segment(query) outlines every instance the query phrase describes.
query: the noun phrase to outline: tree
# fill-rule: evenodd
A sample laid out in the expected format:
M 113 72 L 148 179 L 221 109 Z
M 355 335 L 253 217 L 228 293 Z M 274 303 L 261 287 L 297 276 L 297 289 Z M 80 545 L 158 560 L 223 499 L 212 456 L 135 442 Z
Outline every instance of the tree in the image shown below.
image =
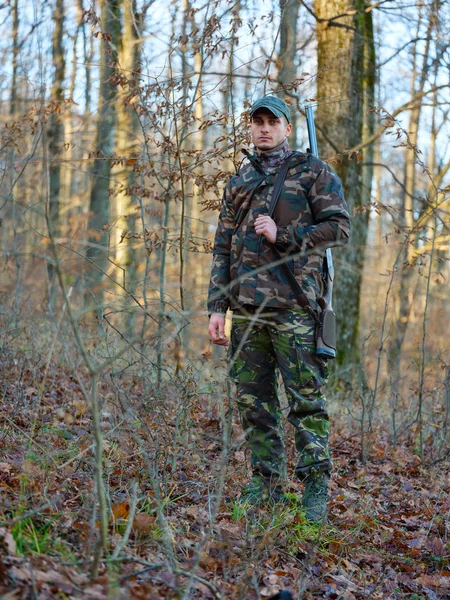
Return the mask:
M 364 135 L 369 137 L 373 130 L 373 119 L 368 110 L 373 101 L 375 84 L 374 62 L 375 56 L 373 33 L 372 12 L 366 9 L 365 0 L 338 0 L 332 3 L 325 0 L 315 0 L 314 7 L 317 24 L 318 66 L 317 94 L 318 98 L 317 119 L 319 146 L 323 158 L 339 155 L 337 161 L 333 161 L 333 166 L 341 178 L 352 219 L 352 235 L 348 245 L 336 253 L 336 297 L 339 347 L 337 360 L 338 364 L 359 365 L 359 349 L 358 338 L 362 272 L 368 220 L 367 204 L 371 193 L 371 173 L 364 170 L 355 156 L 346 156 L 345 151 L 361 144 Z M 373 162 L 370 155 L 365 162 Z
M 120 0 L 100 0 L 101 13 L 100 52 L 99 95 L 96 135 L 94 146 L 94 159 L 92 171 L 93 180 L 90 197 L 89 240 L 87 254 L 90 264 L 88 271 L 88 283 L 96 297 L 97 308 L 102 304 L 103 296 L 101 285 L 108 262 L 109 240 L 109 194 L 111 170 L 111 157 L 113 152 L 117 118 L 116 109 L 117 83 L 115 76 L 117 65 L 117 50 L 120 32 Z
M 278 73 L 278 83 L 279 81 L 278 94 L 283 98 L 292 94 L 292 87 L 295 83 L 297 76 L 297 28 L 299 4 L 299 0 L 280 0 L 281 17 L 280 30 L 280 44 L 278 64 L 279 68 Z M 291 110 L 291 119 L 293 127 L 290 137 L 290 142 L 293 148 L 297 149 L 297 114 L 296 110 Z
M 53 238 L 58 235 L 60 223 L 61 164 L 60 159 L 64 137 L 64 125 L 61 115 L 61 105 L 64 101 L 64 88 L 65 66 L 63 43 L 64 0 L 56 0 L 53 17 L 54 23 L 52 42 L 52 55 L 54 74 L 51 92 L 51 111 L 47 133 L 48 140 L 49 166 L 49 195 L 47 216 L 49 231 Z M 48 263 L 49 291 L 49 306 L 52 311 L 56 297 L 56 282 L 53 264 Z
M 114 242 L 115 256 L 114 261 L 119 269 L 117 273 L 120 284 L 124 284 L 130 290 L 134 289 L 136 274 L 136 258 L 133 246 L 133 238 L 135 223 L 136 194 L 134 188 L 136 177 L 134 168 L 140 149 L 137 133 L 139 123 L 134 106 L 139 90 L 138 82 L 139 74 L 140 41 L 139 20 L 136 9 L 136 0 L 124 0 L 123 17 L 123 31 L 120 37 L 118 54 L 120 73 L 120 82 L 122 94 L 117 96 L 117 128 L 115 153 L 118 159 L 118 163 L 115 169 L 115 181 L 116 189 L 114 201 L 115 207 Z M 133 319 L 127 318 L 128 328 L 132 327 Z
M 419 41 L 422 24 L 422 20 L 419 15 L 416 34 L 416 40 L 412 49 L 412 61 L 410 90 L 412 102 L 409 114 L 408 133 L 409 139 L 405 149 L 405 158 L 403 178 L 403 194 L 400 209 L 400 228 L 407 241 L 402 241 L 402 246 L 398 262 L 399 287 L 396 302 L 398 309 L 394 319 L 393 328 L 393 335 L 388 348 L 388 357 L 393 383 L 394 391 L 398 392 L 400 376 L 400 359 L 414 300 L 414 280 L 417 273 L 414 267 L 417 238 L 416 220 L 413 213 L 417 209 L 416 190 L 416 154 L 418 150 L 418 138 L 420 121 L 424 99 L 423 95 L 429 76 L 429 66 L 433 32 L 436 28 L 439 2 L 433 2 L 429 9 L 422 60 L 420 65 L 420 45 Z M 442 53 L 441 49 L 441 56 L 436 57 L 435 64 L 439 64 Z M 431 135 L 431 143 L 435 143 L 435 136 Z M 435 192 L 428 190 L 429 194 L 433 197 Z M 433 157 L 433 147 L 429 155 Z
M 14 0 L 12 6 L 12 17 L 13 21 L 12 26 L 12 72 L 11 85 L 10 108 L 10 115 L 15 116 L 17 112 L 17 83 L 18 63 L 19 49 L 20 51 L 19 40 L 19 21 L 18 0 Z

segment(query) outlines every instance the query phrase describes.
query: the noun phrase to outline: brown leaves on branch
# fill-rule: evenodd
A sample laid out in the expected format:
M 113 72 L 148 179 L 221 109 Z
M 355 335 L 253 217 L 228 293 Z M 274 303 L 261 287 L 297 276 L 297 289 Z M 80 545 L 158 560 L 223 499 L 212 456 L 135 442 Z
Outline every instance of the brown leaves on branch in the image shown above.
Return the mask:
M 362 155 L 361 151 L 351 151 L 349 152 L 345 152 L 337 154 L 327 158 L 326 162 L 333 164 L 342 164 L 346 158 L 351 162 L 355 157 L 357 166 L 362 160 Z

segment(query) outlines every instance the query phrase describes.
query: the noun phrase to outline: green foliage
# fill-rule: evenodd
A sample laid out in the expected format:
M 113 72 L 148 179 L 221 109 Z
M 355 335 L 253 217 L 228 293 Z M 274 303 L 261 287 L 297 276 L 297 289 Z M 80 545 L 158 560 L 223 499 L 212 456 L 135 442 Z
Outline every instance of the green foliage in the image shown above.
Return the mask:
M 58 556 L 66 558 L 73 557 L 72 551 L 69 545 L 62 539 L 58 537 L 54 526 L 56 522 L 56 518 L 45 518 L 41 515 L 26 517 L 17 521 L 13 526 L 11 531 L 16 544 L 17 553 L 24 556 L 32 554 L 43 555 Z

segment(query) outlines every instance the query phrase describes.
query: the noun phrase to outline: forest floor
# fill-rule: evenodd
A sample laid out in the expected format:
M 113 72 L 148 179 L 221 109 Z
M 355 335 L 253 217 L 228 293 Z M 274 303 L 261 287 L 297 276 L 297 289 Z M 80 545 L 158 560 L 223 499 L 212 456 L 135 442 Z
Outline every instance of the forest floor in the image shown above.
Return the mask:
M 83 378 L 75 379 L 72 370 L 56 364 L 41 364 L 18 351 L 1 352 L 2 396 L 0 407 L 0 599 L 148 598 L 154 600 L 165 598 L 246 599 L 269 598 L 281 590 L 290 590 L 296 599 L 322 599 L 450 598 L 450 493 L 449 461 L 445 459 L 421 460 L 415 448 L 400 444 L 395 450 L 379 431 L 366 465 L 359 460 L 359 437 L 335 423 L 332 441 L 335 469 L 330 486 L 329 523 L 319 528 L 306 525 L 295 499 L 302 494 L 302 484 L 289 480 L 289 505 L 245 511 L 235 502 L 248 474 L 241 432 L 235 414 L 229 449 L 224 453 L 224 430 L 219 404 L 188 382 L 174 383 L 151 397 L 139 379 L 127 381 L 125 395 L 119 393 L 115 382 L 101 381 L 104 480 L 108 502 L 108 548 L 101 554 L 99 542 L 99 517 L 94 480 L 93 438 L 91 412 L 82 395 Z M 292 431 L 287 432 L 289 470 L 293 470 Z M 223 481 L 223 494 L 216 505 L 217 494 Z

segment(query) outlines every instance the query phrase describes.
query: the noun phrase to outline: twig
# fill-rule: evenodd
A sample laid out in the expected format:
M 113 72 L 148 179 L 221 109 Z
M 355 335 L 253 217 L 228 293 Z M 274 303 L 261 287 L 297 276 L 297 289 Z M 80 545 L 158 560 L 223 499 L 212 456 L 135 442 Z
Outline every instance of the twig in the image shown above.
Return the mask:
M 52 501 L 44 504 L 30 511 L 22 513 L 21 515 L 10 520 L 0 521 L 0 527 L 11 526 L 38 513 L 52 507 L 52 506 L 63 496 L 59 495 Z
M 20 427 L 11 419 L 6 415 L 2 413 L 1 418 L 4 419 L 19 431 L 25 437 L 44 453 L 44 455 L 48 456 L 53 463 L 57 466 L 57 463 L 53 457 L 48 453 L 48 448 L 45 448 L 38 443 L 24 430 Z
M 175 574 L 192 578 L 206 586 L 210 589 L 213 595 L 216 600 L 222 600 L 222 596 L 216 586 L 204 578 L 189 571 L 184 570 L 182 569 L 174 568 L 172 569 Z M 152 563 L 135 557 L 123 556 L 122 557 L 118 556 L 117 558 L 111 559 L 114 562 L 124 562 L 141 564 L 147 568 L 139 572 L 141 573 L 150 570 L 154 570 L 159 569 L 165 566 L 163 563 Z

